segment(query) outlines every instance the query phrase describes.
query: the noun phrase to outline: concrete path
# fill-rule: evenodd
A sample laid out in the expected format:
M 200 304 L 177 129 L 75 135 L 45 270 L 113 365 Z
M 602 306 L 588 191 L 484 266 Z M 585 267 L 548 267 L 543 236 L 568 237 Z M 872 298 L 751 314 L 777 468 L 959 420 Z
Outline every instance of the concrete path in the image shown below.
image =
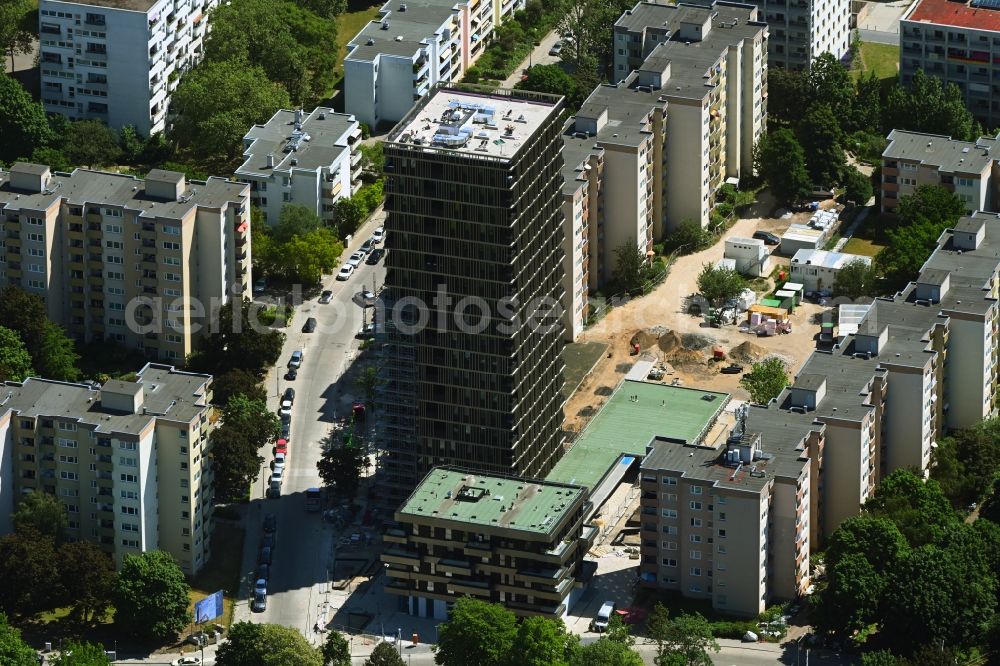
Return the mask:
M 525 69 L 533 65 L 543 65 L 556 63 L 560 61 L 560 56 L 549 56 L 549 51 L 552 47 L 560 38 L 557 32 L 553 30 L 542 39 L 540 45 L 534 48 L 529 55 L 502 84 L 502 88 L 512 88 L 520 81 Z

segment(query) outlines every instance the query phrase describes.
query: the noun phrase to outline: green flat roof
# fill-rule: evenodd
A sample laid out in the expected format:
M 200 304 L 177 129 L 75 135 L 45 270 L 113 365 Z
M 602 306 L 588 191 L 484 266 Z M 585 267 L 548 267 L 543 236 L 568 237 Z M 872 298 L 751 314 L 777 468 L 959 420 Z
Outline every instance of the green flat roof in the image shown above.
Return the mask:
M 575 504 L 586 492 L 583 488 L 541 481 L 476 473 L 451 467 L 438 467 L 429 473 L 398 512 L 396 516 L 432 517 L 439 520 L 450 520 L 463 523 L 545 534 L 558 525 L 566 512 L 573 510 Z
M 693 442 L 702 437 L 709 426 L 728 402 L 728 394 L 640 381 L 625 380 L 580 435 L 576 442 L 546 477 L 546 481 L 584 485 L 592 491 L 622 454 L 640 457 L 645 455 L 647 444 L 656 436 Z M 713 401 L 706 396 L 717 396 Z

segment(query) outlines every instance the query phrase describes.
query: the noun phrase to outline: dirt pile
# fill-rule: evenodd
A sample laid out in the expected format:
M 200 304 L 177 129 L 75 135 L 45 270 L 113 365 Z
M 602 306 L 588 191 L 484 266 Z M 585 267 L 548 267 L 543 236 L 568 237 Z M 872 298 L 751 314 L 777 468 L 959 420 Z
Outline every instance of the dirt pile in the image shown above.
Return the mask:
M 697 350 L 707 345 L 702 336 L 692 335 L 683 336 L 672 330 L 659 326 L 638 331 L 631 338 L 630 345 L 640 345 L 640 351 L 657 350 L 663 353 L 666 359 L 672 359 L 678 355 L 685 357 L 691 353 L 697 354 Z M 691 338 L 691 344 L 686 344 L 686 338 Z
M 730 358 L 737 361 L 748 363 L 752 363 L 759 362 L 769 355 L 771 351 L 750 341 L 746 341 L 732 348 L 729 353 Z

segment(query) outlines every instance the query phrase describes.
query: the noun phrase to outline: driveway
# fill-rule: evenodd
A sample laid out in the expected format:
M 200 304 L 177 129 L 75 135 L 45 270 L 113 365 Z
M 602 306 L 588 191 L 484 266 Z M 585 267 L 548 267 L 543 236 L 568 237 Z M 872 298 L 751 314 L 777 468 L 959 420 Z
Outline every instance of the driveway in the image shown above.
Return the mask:
M 301 304 L 286 330 L 287 340 L 276 368 L 272 369 L 265 380 L 269 407 L 277 412 L 280 396 L 288 386 L 296 391 L 292 413 L 288 463 L 280 499 L 263 499 L 270 472 L 271 450 L 264 451 L 265 462 L 260 479 L 254 486 L 248 515 L 243 567 L 243 583 L 233 621 L 248 620 L 274 623 L 296 628 L 314 642 L 320 639 L 313 626 L 324 623 L 326 607 L 324 596 L 329 589 L 327 567 L 333 535 L 318 513 L 306 513 L 304 505 L 304 490 L 322 485 L 316 468 L 321 452 L 319 443 L 330 431 L 335 420 L 349 415 L 352 403 L 361 397 L 358 387 L 337 385 L 357 354 L 359 342 L 354 336 L 362 324 L 363 310 L 351 301 L 352 295 L 363 288 L 380 288 L 384 279 L 384 260 L 377 267 L 362 263 L 349 280 L 342 283 L 330 275 L 324 279 L 324 288 L 334 291 L 332 302 L 321 306 L 315 297 Z M 263 513 L 274 513 L 277 518 L 277 533 L 270 578 L 266 612 L 250 614 L 247 600 L 256 563 Z M 384 220 L 384 214 L 380 208 L 356 234 L 344 254 L 344 259 L 357 249 Z M 304 358 L 296 380 L 287 382 L 284 377 L 288 360 L 294 350 L 303 350 Z M 317 318 L 317 329 L 312 333 L 300 332 L 307 317 Z
M 523 60 L 510 76 L 506 79 L 502 85 L 505 88 L 512 88 L 520 81 L 524 71 L 533 65 L 546 65 L 560 62 L 560 56 L 549 56 L 549 51 L 552 47 L 560 38 L 557 32 L 553 30 L 542 39 L 540 45 L 534 48 L 527 58 Z

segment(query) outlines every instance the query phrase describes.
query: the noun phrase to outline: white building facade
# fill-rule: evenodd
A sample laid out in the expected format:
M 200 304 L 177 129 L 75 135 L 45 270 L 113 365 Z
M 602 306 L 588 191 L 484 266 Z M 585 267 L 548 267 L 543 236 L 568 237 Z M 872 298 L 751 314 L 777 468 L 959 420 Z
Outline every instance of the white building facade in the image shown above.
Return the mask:
M 850 34 L 851 0 L 755 0 L 770 29 L 768 48 L 768 64 L 772 67 L 794 70 L 808 70 L 813 60 L 825 52 L 831 53 L 839 60 L 846 57 L 850 50 Z
M 201 60 L 208 13 L 217 4 L 217 0 L 40 0 L 39 9 L 41 96 L 46 112 L 62 114 L 73 120 L 97 119 L 116 129 L 131 124 L 142 137 L 164 131 L 170 94 L 176 87 L 179 76 Z

